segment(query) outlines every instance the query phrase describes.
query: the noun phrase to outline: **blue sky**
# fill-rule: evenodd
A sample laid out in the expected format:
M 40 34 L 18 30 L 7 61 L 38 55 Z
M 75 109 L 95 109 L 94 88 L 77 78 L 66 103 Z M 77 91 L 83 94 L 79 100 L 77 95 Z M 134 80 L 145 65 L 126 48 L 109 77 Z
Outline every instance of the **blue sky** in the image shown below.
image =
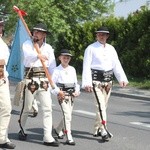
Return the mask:
M 118 2 L 120 0 L 114 0 L 112 1 Z

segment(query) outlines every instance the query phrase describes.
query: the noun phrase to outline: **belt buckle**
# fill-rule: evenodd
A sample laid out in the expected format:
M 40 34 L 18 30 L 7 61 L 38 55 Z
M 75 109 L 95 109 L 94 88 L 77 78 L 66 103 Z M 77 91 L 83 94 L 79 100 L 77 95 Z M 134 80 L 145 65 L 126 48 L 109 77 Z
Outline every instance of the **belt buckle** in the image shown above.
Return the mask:
M 34 66 L 33 71 L 34 72 L 39 72 L 41 70 L 39 68 L 35 68 Z

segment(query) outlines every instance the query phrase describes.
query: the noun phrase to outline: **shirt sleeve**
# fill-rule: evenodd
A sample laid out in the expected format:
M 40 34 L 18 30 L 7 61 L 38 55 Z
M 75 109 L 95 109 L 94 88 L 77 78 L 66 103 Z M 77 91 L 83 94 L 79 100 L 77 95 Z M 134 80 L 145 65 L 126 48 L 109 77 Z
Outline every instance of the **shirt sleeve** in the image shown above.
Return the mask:
M 119 59 L 116 51 L 114 51 L 114 64 L 113 71 L 115 76 L 118 81 L 118 82 L 125 81 L 123 82 L 128 82 L 128 80 L 122 66 Z
M 48 70 L 51 75 L 53 74 L 54 69 L 56 66 L 56 62 L 54 52 L 54 48 L 53 50 L 51 46 L 51 52 L 49 56 L 50 57 L 49 60 L 49 65 Z
M 55 88 L 51 89 L 53 88 L 50 88 L 50 92 L 55 95 L 58 95 L 60 91 L 60 89 L 55 85 L 57 84 L 54 84 Z
M 74 69 L 74 73 L 75 85 L 75 91 L 79 93 L 80 93 L 80 85 L 78 83 L 77 76 L 75 68 Z
M 9 58 L 10 54 L 8 46 L 6 44 L 5 50 L 6 56 L 5 61 L 5 65 L 7 65 Z
M 84 88 L 86 86 L 92 86 L 92 81 L 91 68 L 92 58 L 92 54 L 90 46 L 88 46 L 86 50 L 85 50 L 83 62 L 83 66 L 82 79 L 82 88 Z
M 52 75 L 52 80 L 54 83 L 55 88 L 53 89 L 51 89 L 51 93 L 55 95 L 59 95 L 58 94 L 60 91 L 61 90 L 57 87 L 56 82 L 57 84 L 58 74 L 58 70 L 56 69 L 54 69 Z
M 37 53 L 38 52 L 34 51 L 34 49 L 33 45 L 31 41 L 28 41 L 24 42 L 22 46 L 24 57 L 24 62 L 25 66 L 29 67 L 31 67 L 27 65 L 31 64 L 28 62 L 35 62 L 38 58 L 37 57 Z

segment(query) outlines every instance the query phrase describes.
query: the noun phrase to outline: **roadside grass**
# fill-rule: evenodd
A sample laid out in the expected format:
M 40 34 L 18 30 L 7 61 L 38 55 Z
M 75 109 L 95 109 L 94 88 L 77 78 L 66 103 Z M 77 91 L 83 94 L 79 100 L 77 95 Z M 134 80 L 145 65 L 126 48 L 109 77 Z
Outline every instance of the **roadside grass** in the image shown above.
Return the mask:
M 142 79 L 136 78 L 137 79 L 133 78 L 129 78 L 129 86 L 135 87 L 141 89 L 143 89 L 150 90 L 150 80 L 146 79 Z
M 145 90 L 143 89 L 147 90 L 150 90 L 150 79 L 146 79 L 136 78 L 132 78 L 130 77 L 128 78 L 129 82 L 128 86 L 137 88 Z M 82 78 L 82 76 L 81 75 L 77 75 L 78 80 L 81 80 Z M 117 80 L 115 78 L 114 83 L 114 84 L 118 84 Z

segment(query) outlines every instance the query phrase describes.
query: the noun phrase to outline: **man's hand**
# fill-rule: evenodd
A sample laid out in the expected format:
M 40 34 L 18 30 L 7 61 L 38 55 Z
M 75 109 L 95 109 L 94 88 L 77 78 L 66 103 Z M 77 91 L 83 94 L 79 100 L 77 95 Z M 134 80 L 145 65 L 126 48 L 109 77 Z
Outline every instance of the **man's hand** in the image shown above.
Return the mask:
M 86 92 L 93 92 L 93 87 L 91 86 L 85 86 L 85 88 L 84 88 Z
M 64 92 L 60 90 L 57 96 L 57 98 L 59 101 L 63 101 L 65 97 L 65 93 Z
M 76 92 L 72 93 L 73 96 L 76 97 L 80 95 L 80 92 Z
M 39 53 L 37 57 L 42 61 L 44 62 L 49 59 L 47 57 L 47 56 L 40 54 Z
M 124 88 L 125 87 L 127 86 L 128 82 L 127 82 L 121 81 L 123 82 L 119 82 L 120 87 Z

